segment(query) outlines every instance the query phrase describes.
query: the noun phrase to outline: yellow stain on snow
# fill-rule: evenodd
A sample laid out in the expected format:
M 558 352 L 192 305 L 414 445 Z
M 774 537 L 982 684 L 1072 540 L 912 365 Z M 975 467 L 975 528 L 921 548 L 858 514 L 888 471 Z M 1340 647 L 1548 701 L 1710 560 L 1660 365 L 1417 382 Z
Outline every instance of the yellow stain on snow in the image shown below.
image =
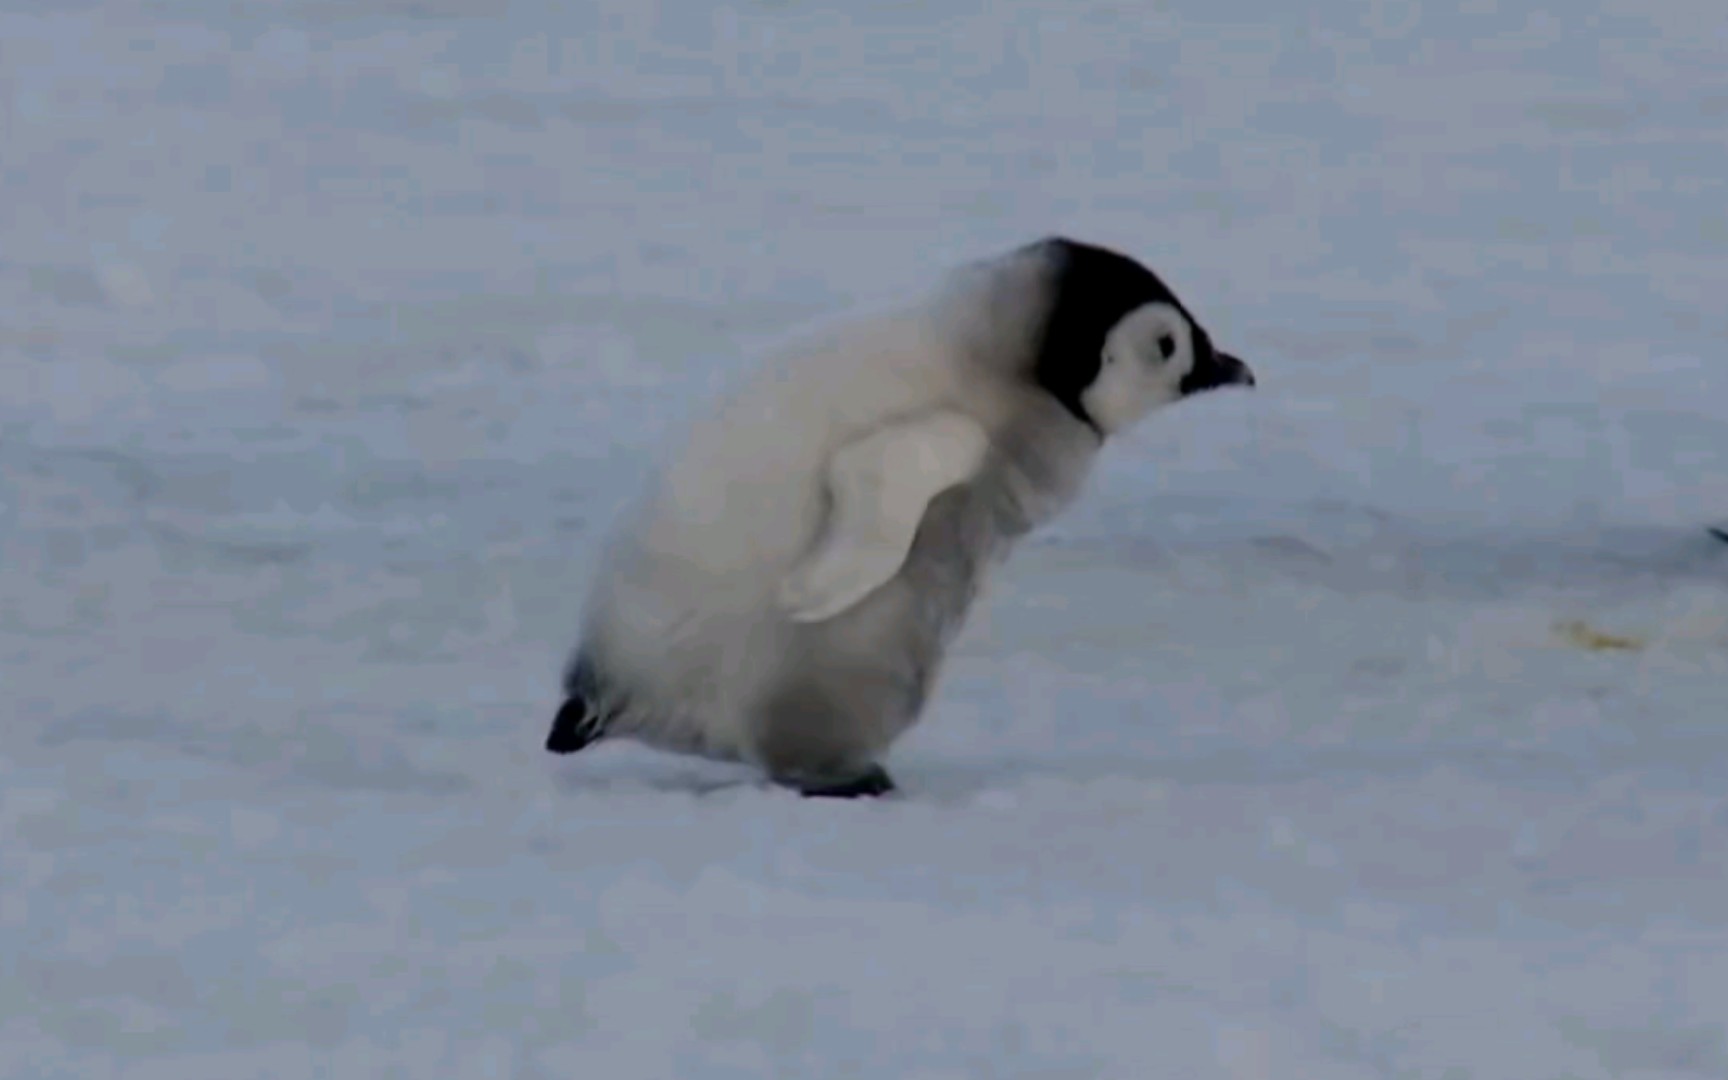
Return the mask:
M 1640 651 L 1647 645 L 1647 640 L 1641 637 L 1612 634 L 1593 627 L 1580 618 L 1557 622 L 1554 626 L 1554 632 L 1566 644 L 1592 651 Z

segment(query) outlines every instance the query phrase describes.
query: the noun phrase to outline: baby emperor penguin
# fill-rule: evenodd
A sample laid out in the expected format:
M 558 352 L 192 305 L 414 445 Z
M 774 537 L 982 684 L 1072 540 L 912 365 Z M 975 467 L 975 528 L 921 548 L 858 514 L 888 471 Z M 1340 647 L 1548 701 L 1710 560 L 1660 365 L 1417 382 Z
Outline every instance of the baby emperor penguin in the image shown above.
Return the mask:
M 1103 444 L 1162 406 L 1216 387 L 1255 384 L 1245 363 L 1215 348 L 1207 332 L 1157 275 L 1124 254 L 1057 236 L 960 267 L 922 298 L 886 312 L 839 320 L 780 349 L 696 428 L 612 538 L 589 596 L 579 643 L 565 671 L 563 703 L 546 741 L 547 750 L 568 755 L 604 738 L 626 738 L 667 750 L 754 764 L 776 782 L 809 795 L 868 796 L 894 790 L 880 761 L 892 743 L 915 723 L 987 571 L 1021 537 L 1072 502 Z

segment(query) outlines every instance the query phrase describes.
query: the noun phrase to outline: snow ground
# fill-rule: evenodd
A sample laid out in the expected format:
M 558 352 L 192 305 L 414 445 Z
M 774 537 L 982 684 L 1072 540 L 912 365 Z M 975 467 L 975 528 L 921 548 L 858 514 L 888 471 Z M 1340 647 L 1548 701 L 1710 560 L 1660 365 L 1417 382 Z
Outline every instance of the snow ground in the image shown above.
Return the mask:
M 0 2 L 0 1077 L 13 1078 L 1114 1078 L 1720 1078 L 1728 1074 L 1728 552 L 1700 529 L 1728 516 L 1728 13 L 1707 0 L 1425 4 L 1006 1 L 870 5 L 401 0 Z M 1260 391 L 1189 403 L 1115 450 L 1080 508 L 1018 556 L 968 633 L 926 723 L 895 752 L 904 798 L 872 804 L 807 803 L 719 768 L 617 747 L 554 762 L 539 750 L 596 538 L 670 427 L 769 333 L 1055 229 L 1126 247 L 1156 264 L 1263 380 Z

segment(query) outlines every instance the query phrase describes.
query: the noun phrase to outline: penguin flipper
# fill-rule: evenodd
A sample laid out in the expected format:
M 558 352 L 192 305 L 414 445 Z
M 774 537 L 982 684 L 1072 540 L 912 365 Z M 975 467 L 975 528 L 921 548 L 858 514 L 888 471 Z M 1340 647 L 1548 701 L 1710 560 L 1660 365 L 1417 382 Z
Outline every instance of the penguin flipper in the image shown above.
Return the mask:
M 973 477 L 982 465 L 989 449 L 989 437 L 981 425 L 965 413 L 941 409 L 876 431 L 838 449 L 828 464 L 826 479 L 831 505 L 824 537 L 780 585 L 778 600 L 783 611 L 795 622 L 819 622 L 844 612 L 892 578 L 904 564 L 928 504 L 942 492 Z

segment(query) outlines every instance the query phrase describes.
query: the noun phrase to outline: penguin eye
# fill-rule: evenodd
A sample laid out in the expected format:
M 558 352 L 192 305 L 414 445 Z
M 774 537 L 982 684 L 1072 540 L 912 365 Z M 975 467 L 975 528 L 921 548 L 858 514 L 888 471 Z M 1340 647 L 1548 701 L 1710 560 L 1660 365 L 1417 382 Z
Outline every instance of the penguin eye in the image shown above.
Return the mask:
M 1166 332 L 1159 335 L 1156 344 L 1162 358 L 1167 361 L 1173 356 L 1176 350 L 1176 338 L 1171 334 Z

